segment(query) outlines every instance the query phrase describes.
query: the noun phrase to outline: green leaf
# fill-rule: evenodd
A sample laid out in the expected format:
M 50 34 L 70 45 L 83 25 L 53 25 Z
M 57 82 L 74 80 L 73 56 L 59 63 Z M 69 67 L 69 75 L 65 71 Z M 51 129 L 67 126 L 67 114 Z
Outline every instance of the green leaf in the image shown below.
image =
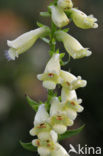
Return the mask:
M 29 151 L 36 152 L 37 150 L 37 148 L 33 146 L 31 142 L 29 143 L 25 143 L 21 141 L 20 140 L 20 145 L 25 149 Z
M 26 96 L 26 98 L 29 104 L 35 112 L 36 110 L 37 112 L 39 105 L 36 101 L 32 100 L 29 96 Z
M 77 129 L 71 130 L 66 131 L 64 134 L 60 135 L 59 134 L 58 140 L 60 141 L 64 139 L 69 138 L 78 134 L 84 129 L 85 125 L 81 126 L 81 127 Z
M 50 16 L 49 12 L 40 12 L 40 15 L 44 17 L 50 17 Z

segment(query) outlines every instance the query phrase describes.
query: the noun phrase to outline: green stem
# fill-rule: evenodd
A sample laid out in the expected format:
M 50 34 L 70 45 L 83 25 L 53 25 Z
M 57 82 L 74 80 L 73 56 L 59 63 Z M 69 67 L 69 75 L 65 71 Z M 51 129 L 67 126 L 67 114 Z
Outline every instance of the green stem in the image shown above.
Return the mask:
M 50 41 L 49 46 L 50 44 L 50 50 L 51 56 L 54 52 L 55 53 L 56 44 L 56 40 L 55 39 L 54 34 L 56 30 L 56 27 L 52 21 L 51 23 L 51 28 Z

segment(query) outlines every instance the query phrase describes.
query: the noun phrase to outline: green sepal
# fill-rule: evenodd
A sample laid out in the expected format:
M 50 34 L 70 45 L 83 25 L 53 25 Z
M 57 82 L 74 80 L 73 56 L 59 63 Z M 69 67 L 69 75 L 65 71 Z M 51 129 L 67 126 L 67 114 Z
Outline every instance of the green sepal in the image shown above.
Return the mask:
M 50 42 L 50 40 L 44 37 L 41 37 L 41 38 L 45 43 L 49 44 Z
M 39 105 L 40 104 L 30 98 L 29 96 L 26 96 L 26 98 L 29 104 L 32 108 L 33 110 L 37 112 Z
M 57 96 L 57 95 L 54 91 L 50 90 L 48 90 L 48 97 L 46 102 L 45 103 L 46 110 L 47 110 L 49 114 L 51 104 L 50 103 L 51 99 L 55 96 Z
M 31 142 L 29 143 L 25 143 L 21 141 L 20 140 L 20 145 L 25 149 L 29 151 L 36 152 L 37 150 L 37 148 L 33 146 Z
M 46 26 L 45 25 L 39 22 L 37 22 L 37 26 L 40 27 Z
M 46 17 L 50 17 L 50 13 L 48 12 L 40 12 L 40 16 Z
M 64 61 L 62 60 L 65 55 L 65 53 L 61 53 L 60 56 L 60 65 L 63 66 L 67 65 L 70 61 L 70 56 L 69 54 L 69 59 L 66 61 Z
M 63 31 L 67 33 L 70 29 L 68 28 L 66 28 L 61 31 Z
M 58 140 L 61 141 L 64 139 L 69 138 L 78 134 L 84 129 L 85 125 L 81 126 L 81 127 L 77 129 L 71 130 L 66 131 L 64 134 L 58 136 Z

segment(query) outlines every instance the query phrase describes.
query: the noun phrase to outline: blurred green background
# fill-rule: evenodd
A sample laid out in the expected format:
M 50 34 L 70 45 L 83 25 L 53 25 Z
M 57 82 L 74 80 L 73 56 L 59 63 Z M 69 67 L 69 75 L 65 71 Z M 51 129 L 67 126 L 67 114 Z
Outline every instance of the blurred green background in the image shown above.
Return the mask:
M 34 138 L 29 135 L 29 130 L 32 128 L 33 124 L 34 113 L 27 103 L 25 96 L 26 93 L 35 100 L 40 100 L 45 101 L 47 95 L 47 91 L 42 87 L 41 83 L 36 79 L 36 75 L 44 70 L 46 63 L 49 58 L 48 52 L 50 48 L 43 41 L 39 40 L 30 50 L 19 57 L 16 61 L 12 61 L 8 62 L 5 57 L 5 52 L 8 48 L 6 44 L 7 39 L 11 40 L 15 38 L 21 34 L 32 29 L 36 28 L 36 21 L 40 21 L 47 25 L 50 21 L 46 19 L 39 16 L 39 11 L 45 11 L 50 0 L 0 0 L 0 156 L 25 156 L 32 156 L 38 154 L 30 152 L 23 150 L 19 143 L 19 139 L 25 142 L 29 142 Z M 73 60 L 66 66 L 63 69 L 69 70 L 76 75 L 80 75 L 89 82 L 86 88 L 80 89 L 78 91 L 78 97 L 83 99 L 83 105 L 85 108 L 84 112 L 80 114 L 76 120 L 74 126 L 71 128 L 77 128 L 85 122 L 86 126 L 83 132 L 77 136 L 75 136 L 62 142 L 63 146 L 68 150 L 70 142 L 74 145 L 80 144 L 83 145 L 88 144 L 88 146 L 103 146 L 103 87 L 103 54 L 102 50 L 103 40 L 103 0 L 74 0 L 74 6 L 77 7 L 83 11 L 88 14 L 94 14 L 98 19 L 99 27 L 98 29 L 82 30 L 74 26 L 74 23 L 70 24 L 70 33 L 80 41 L 85 47 L 89 47 L 93 51 L 93 55 L 91 57 L 78 60 Z M 61 46 L 61 52 L 65 52 L 62 44 L 58 44 Z

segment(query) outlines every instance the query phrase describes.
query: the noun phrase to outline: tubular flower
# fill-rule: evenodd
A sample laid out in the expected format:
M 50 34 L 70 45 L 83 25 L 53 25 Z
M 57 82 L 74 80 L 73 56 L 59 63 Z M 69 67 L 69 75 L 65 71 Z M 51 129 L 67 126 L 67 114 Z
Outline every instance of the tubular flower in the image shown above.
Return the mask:
M 49 33 L 49 28 L 47 26 L 43 26 L 43 27 L 33 30 L 29 32 L 27 32 L 15 39 L 16 40 L 10 41 L 8 39 L 7 44 L 10 48 L 8 51 L 7 55 L 9 56 L 6 56 L 10 59 L 15 60 L 15 58 L 19 56 L 21 54 L 28 50 L 30 48 L 31 48 L 38 38 L 46 35 Z
M 30 134 L 33 136 L 37 135 L 39 139 L 44 140 L 48 139 L 49 137 L 50 139 L 50 132 L 52 129 L 49 123 L 48 122 L 49 115 L 46 110 L 45 107 L 45 105 L 43 104 L 41 105 L 40 105 L 37 113 L 36 114 L 34 121 L 34 129 L 33 127 L 30 131 Z
M 70 73 L 62 70 L 60 70 L 60 75 L 61 79 L 60 82 L 62 86 L 70 90 L 73 90 L 81 87 L 85 87 L 87 83 L 87 81 L 86 80 L 82 80 L 80 76 L 77 77 Z
M 77 112 L 81 112 L 85 109 L 80 105 L 82 102 L 82 100 L 81 99 L 77 99 L 77 96 L 75 90 L 73 90 L 71 91 L 65 88 L 62 88 L 61 97 L 63 105 L 63 108 L 62 106 L 63 111 L 67 113 L 68 117 L 72 120 L 75 120 L 77 116 Z
M 98 28 L 98 24 L 96 23 L 97 21 L 97 19 L 92 15 L 87 16 L 86 14 L 79 10 L 75 8 L 71 8 L 70 10 L 70 14 L 73 21 L 77 27 L 84 29 L 94 28 Z
M 65 26 L 68 25 L 69 21 L 68 17 L 66 15 L 62 9 L 53 5 L 51 6 L 49 6 L 49 7 L 51 11 L 52 16 L 51 14 L 52 18 L 52 20 L 56 26 L 60 28 Z
M 55 89 L 56 85 L 59 81 L 60 67 L 60 57 L 59 59 L 60 55 L 58 54 L 54 54 L 47 64 L 47 65 L 43 74 L 41 74 L 37 75 L 37 77 L 38 79 L 43 81 L 43 86 L 48 89 Z
M 90 56 L 92 54 L 91 51 L 88 50 L 88 48 L 84 48 L 76 39 L 67 33 L 62 31 L 56 31 L 55 35 L 58 41 L 62 41 L 64 45 L 65 48 L 69 54 L 71 56 L 75 59 L 77 59 L 82 58 L 86 56 Z
M 58 98 L 56 97 L 54 97 L 51 102 L 50 115 L 50 122 L 52 126 L 52 127 L 58 134 L 62 134 L 67 130 L 67 126 L 72 126 L 73 125 L 73 121 L 69 119 L 65 112 L 63 112 L 61 103 L 60 102 Z
M 38 148 L 38 152 L 40 155 L 41 156 L 47 156 L 51 154 L 53 150 L 54 151 L 56 148 L 56 143 L 58 138 L 56 133 L 53 131 L 51 131 L 50 134 L 50 138 L 49 138 L 46 140 L 44 140 L 36 139 L 32 141 L 33 146 L 37 146 Z
M 58 6 L 59 7 L 65 10 L 68 9 L 72 8 L 73 6 L 73 4 L 71 0 L 58 0 L 57 4 Z

